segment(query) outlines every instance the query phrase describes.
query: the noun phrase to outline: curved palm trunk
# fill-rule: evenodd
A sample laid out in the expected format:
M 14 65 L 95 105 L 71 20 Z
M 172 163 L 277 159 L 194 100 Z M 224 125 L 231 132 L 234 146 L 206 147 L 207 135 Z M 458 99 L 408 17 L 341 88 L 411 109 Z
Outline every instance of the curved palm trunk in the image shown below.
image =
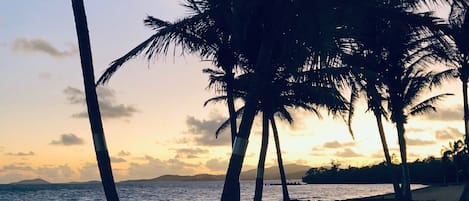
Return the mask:
M 278 135 L 278 131 L 276 125 L 275 120 L 273 116 L 272 117 L 271 115 L 270 120 L 272 127 L 274 138 L 275 143 L 276 147 L 277 157 L 280 174 L 282 186 L 283 200 L 286 201 L 290 201 L 290 199 L 287 186 L 285 170 L 284 169 L 283 160 L 282 160 L 280 144 Z
M 259 84 L 260 80 L 263 76 L 261 72 L 267 68 L 272 56 L 273 40 L 268 34 L 262 34 L 266 36 L 260 48 L 256 65 L 256 69 L 260 69 L 254 74 L 254 78 L 250 81 L 246 97 L 245 107 L 236 138 L 233 147 L 232 155 L 231 155 L 224 184 L 221 200 L 224 201 L 240 201 L 240 194 L 239 187 L 236 192 L 235 186 L 239 184 L 239 179 L 250 134 L 257 107 L 258 101 Z
M 465 141 L 467 147 L 469 144 L 469 109 L 467 93 L 468 93 L 467 88 L 467 78 L 461 76 L 462 85 L 463 97 L 464 116 L 465 134 Z M 459 200 L 460 201 L 465 201 L 469 200 L 469 183 L 466 183 L 462 194 Z M 465 167 L 468 168 L 469 168 L 469 167 Z
M 464 116 L 465 134 L 465 142 L 468 146 L 469 144 L 469 109 L 467 93 L 468 93 L 467 88 L 467 79 L 461 78 L 462 84 L 463 98 Z
M 410 188 L 410 179 L 408 166 L 407 161 L 406 144 L 404 123 L 402 122 L 396 122 L 396 124 L 398 135 L 398 141 L 400 149 L 401 159 L 402 179 L 401 198 L 399 198 L 403 201 L 411 201 L 412 199 Z
M 398 181 L 394 174 L 394 168 L 393 170 L 394 165 L 391 158 L 388 147 L 383 126 L 381 114 L 379 111 L 374 111 L 374 113 L 377 123 L 378 129 L 385 158 L 389 173 L 392 174 L 392 178 L 393 188 L 397 199 L 399 200 L 400 198 L 401 193 Z
M 232 85 L 231 83 L 233 82 L 234 78 L 233 79 L 234 76 L 232 72 L 229 72 L 227 75 L 227 81 L 226 85 L 227 89 L 227 104 L 229 115 L 230 124 L 231 134 L 232 146 L 233 148 L 235 138 L 237 134 L 237 133 L 236 112 L 234 104 L 234 99 Z
M 255 189 L 254 200 L 257 201 L 261 201 L 262 199 L 263 187 L 264 176 L 265 162 L 268 145 L 269 137 L 269 120 L 268 116 L 265 111 L 263 114 L 262 121 L 262 138 L 260 154 L 258 163 L 256 179 L 256 184 Z
M 118 201 L 119 199 L 116 190 L 111 167 L 109 154 L 106 145 L 99 107 L 95 86 L 92 58 L 88 32 L 85 10 L 84 9 L 83 0 L 72 0 L 72 4 L 74 15 L 76 28 L 78 39 L 81 62 L 83 74 L 87 107 L 94 145 L 97 158 L 98 165 L 105 194 L 108 201 Z
M 237 133 L 236 111 L 235 109 L 233 91 L 232 87 L 232 83 L 234 79 L 234 74 L 230 71 L 227 78 L 227 105 L 229 114 L 230 126 L 231 132 L 232 148 L 234 148 L 234 144 Z M 239 180 L 231 187 L 234 192 L 238 192 L 239 195 L 240 191 L 240 185 Z

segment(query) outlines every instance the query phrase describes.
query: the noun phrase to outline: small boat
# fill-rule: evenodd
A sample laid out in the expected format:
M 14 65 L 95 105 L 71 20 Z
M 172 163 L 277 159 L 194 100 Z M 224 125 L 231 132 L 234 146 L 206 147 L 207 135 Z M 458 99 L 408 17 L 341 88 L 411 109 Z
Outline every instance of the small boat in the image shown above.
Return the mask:
M 307 185 L 301 182 L 287 182 L 287 185 Z M 280 183 L 272 183 L 270 184 L 265 184 L 268 185 L 283 185 Z

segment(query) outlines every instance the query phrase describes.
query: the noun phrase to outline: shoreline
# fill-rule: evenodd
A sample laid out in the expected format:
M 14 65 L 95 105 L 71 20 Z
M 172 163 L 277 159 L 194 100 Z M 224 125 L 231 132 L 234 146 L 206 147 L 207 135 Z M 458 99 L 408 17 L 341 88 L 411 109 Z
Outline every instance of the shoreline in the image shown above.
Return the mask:
M 447 185 L 431 185 L 423 188 L 412 190 L 412 199 L 416 201 L 458 201 L 462 193 L 464 188 L 464 184 L 451 184 Z M 348 199 L 342 201 L 396 201 L 394 193 L 390 193 L 386 194 L 367 197 Z

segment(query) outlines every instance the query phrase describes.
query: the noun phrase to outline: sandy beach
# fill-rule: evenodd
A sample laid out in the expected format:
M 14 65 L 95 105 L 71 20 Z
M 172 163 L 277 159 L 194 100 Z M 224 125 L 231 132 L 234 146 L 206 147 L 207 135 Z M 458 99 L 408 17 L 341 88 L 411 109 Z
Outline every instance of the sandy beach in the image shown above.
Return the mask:
M 431 186 L 415 190 L 412 191 L 412 196 L 413 200 L 418 201 L 458 201 L 461 195 L 465 185 L 450 185 L 442 186 L 434 185 L 436 186 Z M 387 195 L 382 195 L 363 198 L 358 198 L 346 200 L 347 201 L 391 201 L 395 200 L 394 194 L 385 194 Z

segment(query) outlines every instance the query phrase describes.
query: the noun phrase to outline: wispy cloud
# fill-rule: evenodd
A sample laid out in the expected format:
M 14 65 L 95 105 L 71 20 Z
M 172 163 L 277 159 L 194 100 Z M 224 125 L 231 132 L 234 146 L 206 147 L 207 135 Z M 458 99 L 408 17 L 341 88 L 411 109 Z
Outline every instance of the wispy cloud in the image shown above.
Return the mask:
M 225 171 L 228 165 L 228 162 L 229 161 L 218 158 L 214 158 L 209 160 L 205 163 L 206 167 L 213 171 L 220 172 Z
M 4 155 L 13 156 L 31 156 L 35 155 L 35 153 L 31 151 L 27 152 L 19 152 L 13 153 L 9 152 L 11 153 L 7 153 Z
M 322 146 L 323 149 L 336 149 L 348 147 L 351 147 L 355 145 L 355 142 L 342 142 L 342 143 L 336 140 L 334 141 L 332 141 L 324 143 Z
M 81 138 L 80 138 L 74 134 L 62 134 L 58 140 L 53 140 L 49 143 L 52 145 L 66 145 L 64 146 L 77 145 L 84 144 L 84 140 Z
M 38 74 L 38 78 L 42 80 L 50 80 L 52 78 L 52 74 L 48 72 L 41 72 Z
M 118 154 L 118 156 L 123 157 L 132 155 L 131 154 L 131 153 L 127 151 L 121 150 Z
M 30 166 L 25 164 L 8 164 L 10 165 L 6 165 L 1 168 L 1 170 L 6 171 L 31 171 L 34 169 Z
M 131 117 L 138 111 L 135 107 L 122 104 L 116 104 L 115 91 L 111 89 L 103 87 L 98 87 L 97 92 L 100 108 L 102 118 L 126 118 Z M 82 90 L 69 86 L 63 91 L 66 96 L 70 104 L 78 104 L 85 105 L 86 101 L 84 93 Z M 88 118 L 88 114 L 87 111 L 83 111 L 83 112 L 72 114 L 72 117 L 79 118 Z
M 458 105 L 450 108 L 438 108 L 436 112 L 426 113 L 422 116 L 424 118 L 422 119 L 437 121 L 462 121 L 463 119 L 463 107 L 462 105 Z
M 410 139 L 406 139 L 406 144 L 409 146 L 423 146 L 435 144 L 436 142 L 432 140 L 413 139 L 409 138 Z
M 447 129 L 441 130 L 437 130 L 435 133 L 435 138 L 439 140 L 454 140 L 463 138 L 463 136 L 464 134 L 456 128 L 450 127 L 445 128 Z
M 124 163 L 128 161 L 123 158 L 117 157 L 113 157 L 111 156 L 110 158 L 111 162 L 116 163 Z
M 349 148 L 344 149 L 343 151 L 339 151 L 335 153 L 336 156 L 348 158 L 355 157 L 360 157 L 364 155 L 357 153 L 351 149 Z
M 165 174 L 179 174 L 184 175 L 191 174 L 195 171 L 200 168 L 200 164 L 194 164 L 186 163 L 182 161 L 176 159 L 162 160 L 148 156 L 146 156 L 146 161 L 143 163 L 130 163 L 128 171 L 129 175 L 133 178 L 153 178 Z
M 30 39 L 26 38 L 18 38 L 11 44 L 11 49 L 14 51 L 26 53 L 42 53 L 57 58 L 61 58 L 74 56 L 78 55 L 78 48 L 74 45 L 67 45 L 70 47 L 66 50 L 60 50 L 52 45 L 49 41 L 42 39 L 34 38 Z
M 199 158 L 199 155 L 208 154 L 209 152 L 208 150 L 199 148 L 182 148 L 180 149 L 174 149 L 176 150 L 176 154 L 175 158 L 187 158 L 185 159 Z

